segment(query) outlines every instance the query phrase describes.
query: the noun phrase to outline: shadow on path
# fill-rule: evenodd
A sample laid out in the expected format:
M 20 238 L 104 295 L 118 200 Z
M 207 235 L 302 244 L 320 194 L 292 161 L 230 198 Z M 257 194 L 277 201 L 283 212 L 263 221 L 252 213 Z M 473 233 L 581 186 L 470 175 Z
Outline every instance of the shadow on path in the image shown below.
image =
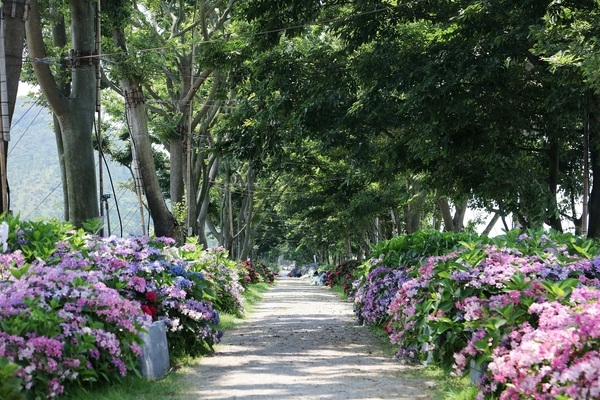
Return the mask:
M 265 293 L 264 298 L 250 317 L 241 325 L 227 332 L 213 356 L 202 358 L 199 364 L 186 371 L 184 391 L 171 399 L 345 399 L 433 399 L 433 382 L 418 378 L 418 368 L 405 366 L 387 356 L 382 355 L 371 332 L 365 327 L 358 325 L 353 315 L 351 304 L 343 302 L 330 289 L 311 285 L 306 278 L 279 278 L 271 290 Z

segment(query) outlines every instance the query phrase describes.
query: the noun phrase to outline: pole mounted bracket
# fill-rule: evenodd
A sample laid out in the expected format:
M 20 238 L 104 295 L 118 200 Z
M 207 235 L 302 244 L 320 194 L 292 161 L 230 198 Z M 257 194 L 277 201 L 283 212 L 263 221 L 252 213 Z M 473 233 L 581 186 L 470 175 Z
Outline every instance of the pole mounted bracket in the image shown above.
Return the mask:
M 2 0 L 2 18 L 19 18 L 23 21 L 26 21 L 28 18 L 29 11 L 31 7 L 29 0 Z
M 97 65 L 99 61 L 98 54 L 92 51 L 88 51 L 69 49 L 69 57 L 65 61 L 68 68 L 74 69 L 79 68 L 85 65 L 94 66 L 92 65 Z
M 132 107 L 139 104 L 144 104 L 145 102 L 145 98 L 141 88 L 137 87 L 132 88 L 128 90 L 128 89 L 124 90 L 124 96 L 126 104 L 128 107 Z

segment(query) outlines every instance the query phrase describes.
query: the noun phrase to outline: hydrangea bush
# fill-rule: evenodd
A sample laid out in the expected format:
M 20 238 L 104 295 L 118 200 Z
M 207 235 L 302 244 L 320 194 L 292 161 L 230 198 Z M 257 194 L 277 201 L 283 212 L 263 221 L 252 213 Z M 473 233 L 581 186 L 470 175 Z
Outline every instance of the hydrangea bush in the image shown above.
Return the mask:
M 560 399 L 598 397 L 597 354 L 600 319 L 596 318 L 600 270 L 597 243 L 567 234 L 511 231 L 498 239 L 464 242 L 458 249 L 424 259 L 422 263 L 407 267 L 388 265 L 383 260 L 402 259 L 402 254 L 378 258 L 369 268 L 365 278 L 357 282 L 355 308 L 358 318 L 369 323 L 385 323 L 391 341 L 399 346 L 398 356 L 406 360 L 421 361 L 426 359 L 444 365 L 453 365 L 459 374 L 466 373 L 471 362 L 488 365 L 488 372 L 480 382 L 481 397 Z M 390 298 L 389 288 L 398 287 L 385 314 L 381 311 Z M 413 253 L 409 258 L 418 259 Z
M 354 311 L 357 316 L 360 323 L 367 324 L 386 324 L 390 317 L 388 310 L 389 306 L 395 295 L 402 286 L 410 277 L 406 268 L 394 268 L 381 265 L 382 259 L 374 259 L 370 261 L 377 266 L 362 279 L 356 280 L 354 284 L 355 288 L 355 292 L 353 296 L 354 302 Z
M 66 258 L 56 265 L 47 265 L 42 261 L 37 261 L 26 267 L 27 271 L 19 278 L 4 284 L 0 294 L 0 355 L 17 364 L 21 367 L 17 374 L 24 382 L 25 388 L 34 396 L 54 398 L 63 392 L 65 384 L 74 381 L 88 381 L 111 380 L 124 375 L 137 367 L 137 359 L 141 351 L 139 333 L 141 329 L 149 327 L 152 319 L 141 311 L 139 303 L 124 298 L 117 290 L 105 285 L 102 272 L 94 273 L 85 259 Z
M 354 309 L 361 323 L 372 324 L 382 324 L 386 326 L 391 316 L 388 312 L 388 308 L 396 293 L 411 276 L 411 271 L 429 256 L 440 255 L 454 249 L 462 243 L 471 240 L 475 235 L 467 233 L 453 233 L 433 231 L 421 231 L 408 235 L 402 235 L 386 241 L 382 241 L 373 246 L 373 250 L 370 258 L 356 269 L 355 274 L 358 278 L 354 281 L 353 286 Z M 484 236 L 478 240 L 488 240 Z
M 164 321 L 167 327 L 167 336 L 171 354 L 178 357 L 183 354 L 198 355 L 211 351 L 214 344 L 219 342 L 222 333 L 215 329 L 219 321 L 219 315 L 213 302 L 215 298 L 215 287 L 221 283 L 207 279 L 203 264 L 192 258 L 196 248 L 194 244 L 189 244 L 180 248 L 173 247 L 174 240 L 167 238 L 152 239 L 145 237 L 122 239 L 112 237 L 108 239 L 90 238 L 87 244 L 89 255 L 95 262 L 96 267 L 104 271 L 110 271 L 111 284 L 118 288 L 122 295 L 141 303 L 141 309 L 155 320 Z
M 242 312 L 242 297 L 235 263 L 228 259 L 225 250 L 220 248 L 203 251 L 193 242 L 175 248 L 173 240 L 166 238 L 102 238 L 77 231 L 63 223 L 23 222 L 11 217 L 8 252 L 0 255 L 0 358 L 13 375 L 22 382 L 28 397 L 53 398 L 64 392 L 70 385 L 115 380 L 136 369 L 141 349 L 140 333 L 154 321 L 164 321 L 168 327 L 167 334 L 171 355 L 196 355 L 210 351 L 222 334 L 217 328 L 220 311 Z M 0 382 L 0 390 L 9 389 Z
M 574 289 L 569 300 L 565 303 L 556 301 L 532 304 L 529 309 L 532 315 L 539 317 L 536 324 L 526 322 L 508 334 L 500 344 L 493 350 L 493 359 L 489 366 L 489 375 L 481 386 L 486 394 L 499 394 L 500 399 L 526 398 L 547 399 L 593 399 L 600 398 L 600 290 L 583 287 Z
M 496 346 L 505 331 L 531 318 L 528 308 L 533 302 L 543 302 L 556 296 L 556 292 L 565 297 L 577 283 L 597 283 L 597 270 L 594 261 L 568 251 L 566 247 L 547 242 L 544 247 L 525 255 L 521 250 L 475 243 L 470 246 L 444 256 L 431 257 L 418 270 L 418 275 L 404 284 L 390 305 L 389 312 L 393 315 L 390 324 L 391 340 L 410 352 L 418 348 L 433 353 L 435 360 L 444 363 L 450 362 L 454 354 L 467 346 L 467 342 L 472 339 L 472 333 L 480 329 L 485 330 L 485 337 L 476 341 L 486 357 L 485 349 Z
M 251 284 L 261 282 L 261 275 L 251 260 L 246 260 L 241 263 L 240 268 L 240 277 L 239 281 L 242 286 L 246 288 Z
M 245 260 L 239 264 L 239 275 L 240 277 L 239 282 L 242 286 L 246 288 L 250 284 L 264 282 L 269 283 L 273 283 L 275 279 L 275 275 L 272 271 L 266 264 L 262 263 L 255 264 L 249 260 Z
M 353 260 L 343 262 L 326 271 L 324 279 L 324 284 L 331 287 L 338 285 L 342 286 L 345 294 L 351 294 L 353 289 L 353 283 L 356 279 L 356 273 L 360 265 L 359 261 Z

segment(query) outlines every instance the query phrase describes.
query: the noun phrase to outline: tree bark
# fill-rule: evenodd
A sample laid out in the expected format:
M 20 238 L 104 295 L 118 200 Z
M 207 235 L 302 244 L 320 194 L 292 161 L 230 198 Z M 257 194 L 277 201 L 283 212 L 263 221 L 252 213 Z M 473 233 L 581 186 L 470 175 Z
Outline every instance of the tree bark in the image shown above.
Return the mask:
M 61 173 L 61 177 L 63 196 L 63 215 L 65 220 L 69 220 L 69 201 L 67 181 L 67 167 L 65 164 L 63 138 L 60 123 L 53 112 L 53 126 L 57 147 L 58 159 Z M 66 48 L 68 42 L 66 32 L 66 26 L 64 16 L 61 12 L 55 12 L 53 17 L 52 32 L 53 45 L 58 48 Z M 71 89 L 70 80 L 65 69 L 61 78 L 58 82 L 57 85 L 63 96 L 68 97 Z
M 560 159 L 559 146 L 559 142 L 557 138 L 552 138 L 548 152 L 548 165 L 549 175 L 548 182 L 550 194 L 549 199 L 549 204 L 547 212 L 547 224 L 553 229 L 562 232 L 563 230 L 560 216 L 558 210 L 557 196 L 559 180 L 559 163 Z
M 497 222 L 500 218 L 500 213 L 498 212 L 496 212 L 482 233 L 482 234 L 487 235 L 489 235 Z
M 591 176 L 598 179 L 592 179 L 592 187 L 589 202 L 589 213 L 588 238 L 600 238 L 600 179 L 597 178 L 600 177 L 600 96 L 594 95 L 592 102 L 592 110 L 590 113 L 589 140 L 590 144 L 590 162 Z
M 437 203 L 441 213 L 444 224 L 444 231 L 451 232 L 455 231 L 454 221 L 452 215 L 449 202 L 446 197 L 442 197 L 437 200 Z
M 464 198 L 466 199 L 461 200 L 460 205 L 456 205 L 455 208 L 456 208 L 453 220 L 454 227 L 456 232 L 464 231 L 464 220 L 468 206 L 468 199 Z
M 243 215 L 243 221 L 244 225 L 240 228 L 243 229 L 243 239 L 239 253 L 238 260 L 246 260 L 251 253 L 253 240 L 253 226 L 252 221 L 254 214 L 255 170 L 249 165 L 247 173 L 247 178 L 245 196 L 244 206 L 240 211 L 240 220 Z
M 148 117 L 145 99 L 140 83 L 129 78 L 130 74 L 123 74 L 120 83 L 124 98 L 132 143 L 134 147 L 139 169 L 150 214 L 154 223 L 155 236 L 175 238 L 177 224 L 176 220 L 166 205 L 157 176 L 148 128 Z M 115 46 L 126 52 L 126 40 L 124 32 L 116 27 L 113 31 L 113 39 Z
M 168 237 L 175 238 L 177 224 L 176 220 L 169 210 L 165 202 L 160 186 L 154 163 L 154 159 L 147 124 L 147 112 L 144 97 L 140 86 L 127 79 L 122 79 L 121 84 L 125 99 L 131 137 L 137 158 L 139 171 L 143 182 L 144 191 L 148 206 L 149 211 L 154 224 L 155 235 L 161 237 Z
M 8 117 L 9 125 L 11 125 L 15 107 L 22 66 L 22 62 L 25 32 L 25 22 L 28 17 L 29 7 L 26 0 L 16 0 L 9 2 L 5 0 L 2 9 L 4 18 L 5 40 L 4 46 L 5 50 L 6 76 L 7 91 Z M 5 139 L 4 146 L 4 171 L 7 171 L 7 163 L 9 142 Z M 10 190 L 7 182 L 7 195 L 9 202 L 6 210 L 0 209 L 1 212 L 10 210 Z M 0 197 L 4 194 L 0 192 Z
M 215 158 L 210 165 L 209 171 L 208 173 L 203 181 L 201 192 L 199 199 L 200 206 L 198 207 L 199 211 L 198 218 L 198 233 L 199 242 L 206 248 L 209 246 L 205 232 L 206 227 L 211 228 L 207 225 L 210 220 L 208 215 L 210 202 L 209 190 L 213 187 L 215 180 L 218 175 L 220 163 L 220 158 L 215 156 Z
M 95 47 L 95 9 L 92 2 L 81 0 L 70 0 L 72 57 L 69 59 L 71 72 L 70 77 L 72 81 L 71 89 L 68 97 L 63 95 L 48 64 L 37 62 L 33 63 L 33 68 L 44 96 L 57 119 L 61 129 L 61 136 L 64 149 L 65 175 L 66 179 L 62 184 L 67 186 L 68 220 L 78 228 L 87 220 L 99 217 L 99 206 L 95 170 L 95 161 L 92 138 L 92 131 L 96 106 L 96 71 L 93 54 Z M 35 59 L 44 59 L 46 55 L 43 39 L 42 27 L 37 0 L 31 0 L 31 10 L 26 26 L 26 33 L 29 55 Z
M 182 136 L 178 134 L 178 137 L 169 139 L 169 149 L 170 171 L 169 175 L 170 181 L 170 197 L 172 205 L 183 201 L 184 191 L 184 177 L 183 173 L 184 169 L 184 145 Z

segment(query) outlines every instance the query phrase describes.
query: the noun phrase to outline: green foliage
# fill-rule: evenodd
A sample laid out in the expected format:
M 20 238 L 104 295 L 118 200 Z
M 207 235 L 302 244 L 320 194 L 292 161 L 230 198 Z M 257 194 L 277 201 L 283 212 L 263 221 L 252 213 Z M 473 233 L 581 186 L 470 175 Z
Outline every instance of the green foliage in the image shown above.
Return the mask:
M 423 230 L 412 234 L 401 235 L 389 240 L 380 242 L 372 246 L 371 258 L 381 258 L 384 265 L 391 266 L 408 266 L 412 267 L 417 266 L 427 257 L 441 255 L 463 246 L 465 242 L 469 243 L 476 239 L 480 244 L 489 240 L 485 237 L 469 233 L 443 232 L 427 230 Z
M 4 400 L 24 400 L 25 398 L 22 391 L 23 389 L 23 384 L 21 379 L 16 376 L 19 366 L 16 364 L 11 362 L 5 357 L 0 356 L 0 397 Z
M 21 221 L 20 216 L 6 218 L 5 221 L 9 226 L 9 249 L 13 250 L 17 249 L 21 250 L 26 261 L 31 262 L 37 259 L 48 259 L 56 250 L 56 244 L 67 239 L 69 231 L 74 230 L 71 224 L 56 220 L 48 221 Z
M 98 219 L 90 219 L 85 221 L 84 221 L 82 225 L 82 228 L 89 233 L 95 235 L 97 234 L 103 229 L 104 225 L 102 221 Z

